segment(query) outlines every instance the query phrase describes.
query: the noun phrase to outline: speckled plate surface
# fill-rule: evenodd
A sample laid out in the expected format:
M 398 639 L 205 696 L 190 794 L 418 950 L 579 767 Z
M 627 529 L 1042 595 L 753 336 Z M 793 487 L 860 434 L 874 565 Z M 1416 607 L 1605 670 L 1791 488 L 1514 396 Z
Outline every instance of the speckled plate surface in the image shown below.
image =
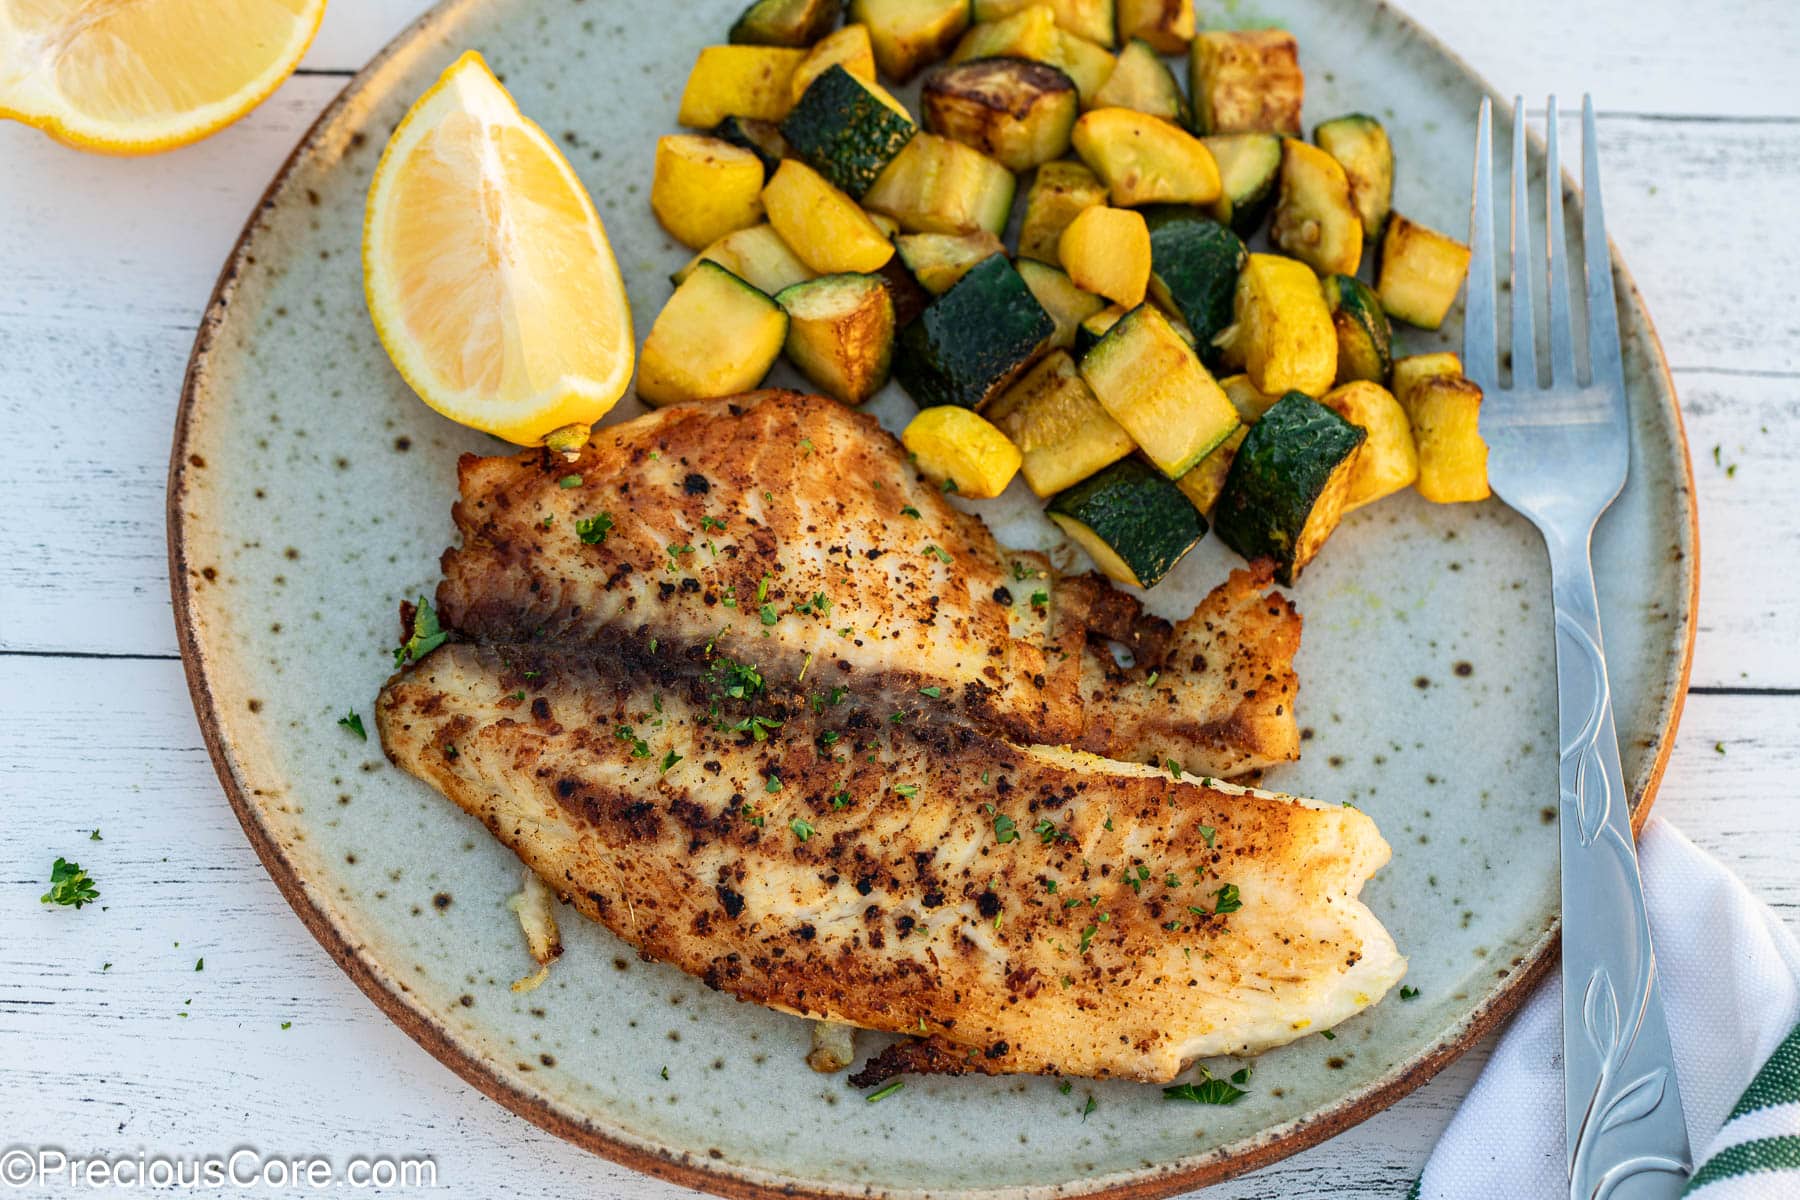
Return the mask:
M 397 603 L 435 585 L 460 451 L 502 448 L 425 410 L 388 364 L 363 308 L 358 257 L 363 197 L 383 141 L 413 99 L 464 48 L 480 48 L 522 104 L 565 148 L 606 218 L 644 333 L 687 254 L 657 229 L 646 201 L 654 137 L 672 129 L 678 94 L 698 46 L 721 38 L 742 0 L 683 2 L 679 20 L 645 21 L 643 7 L 605 0 L 465 0 L 437 8 L 372 62 L 307 135 L 248 224 L 200 330 L 176 428 L 169 496 L 174 603 L 196 707 L 222 780 L 252 842 L 302 919 L 373 1000 L 439 1058 L 500 1102 L 564 1136 L 641 1169 L 727 1194 L 1159 1196 L 1253 1167 L 1343 1130 L 1424 1081 L 1512 1008 L 1554 959 L 1557 919 L 1553 647 L 1544 556 L 1533 530 L 1498 502 L 1438 508 L 1407 494 L 1352 515 L 1294 593 L 1307 625 L 1299 663 L 1305 760 L 1271 775 L 1271 787 L 1355 802 L 1376 818 L 1396 853 L 1366 894 L 1411 959 L 1412 1002 L 1390 999 L 1337 1030 L 1261 1057 L 1248 1098 L 1226 1109 L 1164 1103 L 1157 1088 L 1034 1079 L 922 1079 L 878 1106 L 804 1066 L 805 1024 L 716 995 L 673 969 L 641 962 L 610 934 L 564 911 L 565 957 L 540 991 L 518 996 L 507 985 L 530 968 L 505 899 L 518 886 L 517 862 L 473 821 L 334 723 L 350 707 L 365 714 L 390 666 Z M 1598 568 L 1625 768 L 1641 820 L 1673 739 L 1691 647 L 1697 567 L 1692 492 L 1678 410 L 1648 318 L 1629 284 L 1620 287 L 1634 421 L 1630 485 L 1599 527 Z M 1427 224 L 1458 231 L 1466 221 L 1471 119 L 1484 87 L 1460 62 L 1396 12 L 1358 0 L 1273 0 L 1217 24 L 1281 22 L 1299 35 L 1311 119 L 1358 108 L 1384 116 L 1397 147 L 1399 207 Z M 1210 538 L 1149 599 L 1157 610 L 1181 615 L 1231 567 L 1231 555 Z M 1054 545 L 1053 530 L 1019 486 L 983 511 L 1013 545 Z M 873 407 L 895 429 L 912 407 L 893 387 Z M 1449 344 L 1452 335 L 1407 334 L 1410 352 Z

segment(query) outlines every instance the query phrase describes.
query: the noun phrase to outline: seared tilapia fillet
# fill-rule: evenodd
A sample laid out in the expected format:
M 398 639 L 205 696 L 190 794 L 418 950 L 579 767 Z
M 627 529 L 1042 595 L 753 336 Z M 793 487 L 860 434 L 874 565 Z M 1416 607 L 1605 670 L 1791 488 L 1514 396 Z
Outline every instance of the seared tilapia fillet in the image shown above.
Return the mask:
M 875 676 L 905 690 L 939 688 L 938 704 L 1020 744 L 1065 744 L 1111 756 L 1227 777 L 1297 757 L 1299 741 L 1292 708 L 1301 619 L 1260 573 L 1238 572 L 1190 617 L 1171 627 L 1097 576 L 1058 577 L 1041 555 L 1005 550 L 977 517 L 961 512 L 912 468 L 899 444 L 870 417 L 827 399 L 767 391 L 725 401 L 673 407 L 597 432 L 575 463 L 549 452 L 463 460 L 455 518 L 463 544 L 445 553 L 437 606 L 445 626 L 486 644 L 537 643 L 594 648 L 699 643 L 716 635 L 754 645 L 764 674 L 854 687 Z M 1136 665 L 1122 670 L 1105 640 L 1128 645 Z
M 477 817 L 580 910 L 641 950 L 742 999 L 813 1017 L 919 1036 L 872 1063 L 865 1082 L 894 1070 L 1049 1072 L 1166 1081 L 1199 1056 L 1254 1053 L 1330 1026 L 1380 998 L 1405 969 L 1390 937 L 1356 894 L 1389 853 L 1368 816 L 1058 747 L 1015 745 L 917 692 L 907 670 L 844 671 L 817 661 L 805 680 L 769 678 L 752 661 L 779 648 L 755 633 L 735 633 L 712 647 L 544 642 L 445 645 L 389 682 L 378 703 L 379 732 L 390 757 Z

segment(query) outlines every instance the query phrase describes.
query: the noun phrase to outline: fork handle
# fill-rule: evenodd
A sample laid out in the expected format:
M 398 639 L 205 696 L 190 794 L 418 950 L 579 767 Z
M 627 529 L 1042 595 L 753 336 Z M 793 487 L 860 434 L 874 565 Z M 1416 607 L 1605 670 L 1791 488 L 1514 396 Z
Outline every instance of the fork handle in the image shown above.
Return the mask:
M 1560 738 L 1562 935 L 1565 1101 L 1570 1200 L 1659 1200 L 1678 1196 L 1692 1167 L 1689 1144 L 1636 855 L 1628 795 L 1623 781 L 1589 547 L 1590 531 L 1577 541 L 1549 542 L 1555 618 Z

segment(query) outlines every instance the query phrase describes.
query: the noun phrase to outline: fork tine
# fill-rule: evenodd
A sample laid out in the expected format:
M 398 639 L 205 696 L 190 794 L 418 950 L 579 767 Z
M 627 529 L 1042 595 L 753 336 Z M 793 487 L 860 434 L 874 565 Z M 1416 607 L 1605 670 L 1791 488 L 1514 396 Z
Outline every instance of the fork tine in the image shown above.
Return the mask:
M 1514 99 L 1511 174 L 1511 385 L 1514 390 L 1535 390 L 1538 386 L 1535 348 L 1535 318 L 1531 278 L 1531 230 L 1525 108 L 1521 96 Z
M 1573 320 L 1568 276 L 1569 268 L 1562 199 L 1562 184 L 1559 147 L 1558 108 L 1555 95 L 1550 95 L 1547 105 L 1546 195 L 1547 254 L 1546 261 L 1546 283 L 1549 307 L 1549 336 L 1552 386 L 1573 386 L 1577 382 L 1573 343 Z
M 1606 234 L 1600 180 L 1595 112 L 1590 94 L 1583 97 L 1583 221 L 1590 372 L 1593 382 L 1612 384 L 1615 395 L 1623 396 L 1623 373 L 1610 250 Z
M 1492 103 L 1484 97 L 1479 107 L 1474 157 L 1470 230 L 1471 258 L 1467 276 L 1463 346 L 1464 370 L 1468 378 L 1490 393 L 1499 386 L 1496 356 L 1496 310 L 1492 176 Z

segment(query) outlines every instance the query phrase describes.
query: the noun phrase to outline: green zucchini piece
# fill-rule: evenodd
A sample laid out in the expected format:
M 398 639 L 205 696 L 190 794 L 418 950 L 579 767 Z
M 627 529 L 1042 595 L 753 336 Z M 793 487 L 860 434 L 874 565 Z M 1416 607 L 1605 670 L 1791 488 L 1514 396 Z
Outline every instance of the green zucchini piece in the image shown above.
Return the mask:
M 1111 305 L 1080 321 L 1076 334 L 1073 350 L 1076 359 L 1080 360 L 1099 343 L 1108 331 L 1124 316 L 1126 311 L 1121 306 Z
M 893 375 L 920 406 L 954 405 L 978 409 L 1009 387 L 1048 347 L 1056 326 L 1010 262 L 1001 254 L 978 263 L 952 288 L 926 308 L 900 335 Z
M 1219 368 L 1223 350 L 1213 340 L 1235 320 L 1234 301 L 1238 276 L 1248 260 L 1248 250 L 1235 233 L 1193 208 L 1173 206 L 1148 211 L 1152 256 L 1151 294 L 1158 304 L 1185 323 L 1203 361 L 1211 371 Z
M 1102 572 L 1115 581 L 1139 587 L 1154 586 L 1203 538 L 1207 530 L 1206 521 L 1178 487 L 1136 458 L 1124 458 L 1051 498 L 1045 512 L 1090 555 Z
M 895 310 L 897 327 L 902 329 L 911 324 L 934 299 L 917 281 L 896 253 L 876 273 L 888 288 Z
M 949 58 L 953 64 L 988 57 L 1016 57 L 1048 62 L 1055 62 L 1059 40 L 1053 14 L 1047 5 L 1030 5 L 1010 15 L 995 20 L 977 22 L 960 41 Z
M 1266 133 L 1210 135 L 1202 140 L 1216 160 L 1222 183 L 1221 195 L 1210 207 L 1211 214 L 1242 237 L 1250 237 L 1260 228 L 1275 204 L 1282 157 L 1280 136 Z
M 1058 28 L 1055 50 L 1050 60 L 1073 81 L 1084 109 L 1094 107 L 1094 98 L 1104 85 L 1115 65 L 1115 56 L 1105 47 L 1078 34 Z
M 1314 133 L 1314 142 L 1339 162 L 1348 178 L 1352 203 L 1360 216 L 1366 236 L 1371 239 L 1379 235 L 1391 208 L 1394 174 L 1394 157 L 1391 142 L 1383 126 L 1373 117 L 1358 113 L 1333 119 L 1316 126 Z
M 758 289 L 772 296 L 789 286 L 813 278 L 814 272 L 798 259 L 769 224 L 764 223 L 727 234 L 709 246 L 670 278 L 675 285 L 683 284 L 701 260 L 714 261 Z
M 1338 345 L 1336 385 L 1358 380 L 1385 383 L 1392 370 L 1392 328 L 1374 290 L 1352 276 L 1332 275 L 1323 280 L 1321 286 L 1337 337 Z
M 730 29 L 728 40 L 732 43 L 792 47 L 805 47 L 823 36 L 835 26 L 842 13 L 842 0 L 755 0 L 740 16 Z
M 896 335 L 896 319 L 893 301 L 884 281 L 876 274 L 831 274 L 786 288 L 775 297 L 789 318 L 784 349 L 788 357 L 808 380 L 834 398 L 851 405 L 860 404 L 881 387 L 888 378 Z
M 1012 440 L 1022 453 L 1021 469 L 1028 485 L 1039 498 L 1050 497 L 1131 453 L 1135 446 L 1129 434 L 1106 412 L 1083 379 L 1072 357 L 1061 349 L 1052 351 L 988 406 L 985 415 Z
M 793 153 L 841 190 L 854 197 L 861 197 L 915 135 L 916 127 L 909 118 L 894 110 L 871 86 L 835 63 L 814 80 L 779 127 Z
M 1093 99 L 1093 107 L 1124 107 L 1184 125 L 1189 121 L 1187 104 L 1174 74 L 1147 42 L 1133 37 L 1118 55 L 1115 68 Z
M 729 116 L 719 123 L 709 134 L 714 137 L 755 154 L 763 164 L 765 180 L 773 173 L 787 153 L 787 144 L 776 123 L 758 119 Z
M 1066 350 L 1075 344 L 1078 329 L 1083 321 L 1106 308 L 1108 304 L 1103 298 L 1080 288 L 1062 270 L 1031 259 L 1019 259 L 1014 265 L 1029 288 L 1054 321 L 1055 329 L 1051 345 Z
M 984 229 L 998 236 L 1005 231 L 1017 182 L 1012 173 L 993 159 L 966 145 L 934 134 L 920 133 L 909 142 L 862 198 L 864 207 L 894 218 L 906 232 L 968 233 Z
M 1213 512 L 1214 529 L 1226 544 L 1249 560 L 1268 558 L 1275 562 L 1277 581 L 1291 586 L 1339 523 L 1354 475 L 1357 453 L 1368 433 L 1302 392 L 1288 392 L 1253 425 L 1236 454 Z
M 902 235 L 894 239 L 898 255 L 920 286 L 933 295 L 944 294 L 973 267 L 990 256 L 1004 253 L 1004 244 L 994 235 L 983 230 L 970 234 L 923 233 Z
M 1240 425 L 1230 436 L 1175 483 L 1202 515 L 1211 515 L 1228 476 L 1231 464 L 1249 431 L 1248 425 Z
M 1178 478 L 1225 440 L 1240 423 L 1236 410 L 1189 345 L 1157 308 L 1146 303 L 1130 311 L 1081 359 L 1080 370 L 1105 409 L 1127 430 L 1153 464 L 1171 479 Z
M 850 0 L 849 18 L 868 27 L 875 56 L 881 72 L 898 82 L 906 82 L 921 68 L 946 56 L 970 24 L 970 9 L 967 0 Z
M 989 155 L 1011 171 L 1023 171 L 1063 156 L 1069 149 L 1072 130 L 1080 109 L 1074 83 L 1059 69 L 1046 63 L 1017 58 L 986 58 L 936 69 L 926 80 L 920 93 L 924 127 Z

